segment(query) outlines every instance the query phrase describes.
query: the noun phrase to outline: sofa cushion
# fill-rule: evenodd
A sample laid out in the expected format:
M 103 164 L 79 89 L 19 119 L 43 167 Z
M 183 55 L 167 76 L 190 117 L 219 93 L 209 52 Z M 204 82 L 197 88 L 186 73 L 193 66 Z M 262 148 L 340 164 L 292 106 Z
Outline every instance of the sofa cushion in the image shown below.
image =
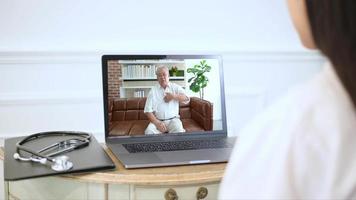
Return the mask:
M 180 118 L 183 119 L 190 119 L 191 117 L 191 112 L 189 107 L 180 107 L 179 112 Z
M 190 119 L 181 119 L 183 126 L 183 127 L 186 131 L 187 132 L 203 131 L 205 130 L 198 125 L 200 124 L 197 124 L 194 120 Z
M 147 98 L 145 96 L 144 98 L 140 98 L 139 104 L 139 108 L 140 110 L 144 110 L 145 105 L 146 101 Z
M 112 121 L 124 121 L 125 119 L 125 113 L 127 112 L 123 111 L 113 111 L 112 114 Z
M 112 125 L 113 127 L 110 132 L 110 135 L 121 136 L 129 135 L 128 134 L 132 126 L 135 121 L 117 121 L 119 122 L 114 122 Z
M 139 120 L 148 120 L 148 118 L 146 114 L 145 114 L 143 110 L 140 110 L 139 113 Z
M 139 108 L 140 98 L 133 98 L 131 99 L 127 99 L 126 106 L 127 110 L 139 110 Z
M 126 100 L 122 99 L 116 99 L 112 102 L 114 102 L 113 105 L 112 109 L 115 111 L 126 111 Z
M 127 133 L 131 136 L 138 135 L 143 135 L 149 123 L 149 120 L 136 120 L 132 125 L 132 126 L 129 132 Z
M 126 120 L 139 120 L 139 111 L 137 110 L 128 110 L 127 112 L 126 110 L 125 119 Z

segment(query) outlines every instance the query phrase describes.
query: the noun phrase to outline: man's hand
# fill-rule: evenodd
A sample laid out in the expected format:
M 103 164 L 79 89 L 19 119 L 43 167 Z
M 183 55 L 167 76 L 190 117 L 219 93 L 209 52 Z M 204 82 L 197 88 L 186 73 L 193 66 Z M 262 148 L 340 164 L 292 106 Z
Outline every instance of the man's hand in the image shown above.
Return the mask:
M 150 122 L 154 124 L 159 131 L 163 133 L 168 133 L 168 129 L 164 122 L 161 121 L 157 119 L 153 113 L 152 112 L 149 112 L 145 113 L 147 116 Z
M 164 133 L 168 133 L 168 131 L 167 127 L 164 122 L 158 120 L 158 121 L 154 123 L 156 127 L 160 132 Z
M 170 93 L 166 92 L 168 93 L 165 93 L 164 101 L 167 103 L 171 101 L 172 100 L 176 99 L 176 96 L 174 94 Z

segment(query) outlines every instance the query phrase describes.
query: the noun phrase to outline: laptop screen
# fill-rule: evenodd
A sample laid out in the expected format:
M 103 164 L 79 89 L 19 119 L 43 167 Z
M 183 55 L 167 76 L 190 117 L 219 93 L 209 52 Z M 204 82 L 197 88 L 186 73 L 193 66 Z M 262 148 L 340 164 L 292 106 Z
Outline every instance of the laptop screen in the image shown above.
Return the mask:
M 105 133 L 106 138 L 123 138 L 159 136 L 193 135 L 204 134 L 226 134 L 226 124 L 222 66 L 221 60 L 219 56 L 185 55 L 103 55 L 102 60 Z

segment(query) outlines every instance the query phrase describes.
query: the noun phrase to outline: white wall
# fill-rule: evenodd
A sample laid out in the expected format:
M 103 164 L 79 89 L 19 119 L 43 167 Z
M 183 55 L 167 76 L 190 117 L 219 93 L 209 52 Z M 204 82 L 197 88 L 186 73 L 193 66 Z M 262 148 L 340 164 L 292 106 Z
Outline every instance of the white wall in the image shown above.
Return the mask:
M 103 122 L 100 55 L 104 53 L 180 53 L 184 54 L 195 53 L 218 53 L 224 56 L 226 99 L 229 130 L 231 135 L 235 135 L 246 122 L 286 91 L 288 87 L 303 81 L 319 70 L 322 60 L 317 54 L 303 50 L 291 25 L 284 0 L 193 0 L 168 1 L 158 0 L 142 1 L 134 0 L 87 1 L 46 1 L 32 0 L 24 1 L 0 1 L 0 137 L 7 137 L 47 130 L 80 130 L 94 132 L 99 140 L 103 141 Z
M 116 51 L 211 51 L 257 51 L 265 50 L 288 51 L 302 50 L 291 25 L 284 0 L 189 0 L 170 1 L 164 0 L 107 0 L 101 1 L 79 0 L 74 1 L 70 0 L 56 1 L 28 0 L 24 1 L 18 0 L 7 1 L 3 0 L 0 3 L 0 25 L 1 29 L 0 38 L 0 50 L 9 51 L 95 51 L 99 50 Z

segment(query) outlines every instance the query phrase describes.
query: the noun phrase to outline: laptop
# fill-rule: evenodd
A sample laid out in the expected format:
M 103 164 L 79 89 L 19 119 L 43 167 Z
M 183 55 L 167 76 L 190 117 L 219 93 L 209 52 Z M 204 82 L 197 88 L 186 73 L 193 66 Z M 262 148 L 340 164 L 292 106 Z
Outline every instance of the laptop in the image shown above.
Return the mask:
M 227 137 L 227 133 L 222 61 L 221 56 L 211 55 L 102 55 L 103 98 L 105 127 L 105 140 L 108 147 L 121 162 L 125 168 L 135 168 L 212 163 L 227 162 L 234 143 L 234 138 Z

